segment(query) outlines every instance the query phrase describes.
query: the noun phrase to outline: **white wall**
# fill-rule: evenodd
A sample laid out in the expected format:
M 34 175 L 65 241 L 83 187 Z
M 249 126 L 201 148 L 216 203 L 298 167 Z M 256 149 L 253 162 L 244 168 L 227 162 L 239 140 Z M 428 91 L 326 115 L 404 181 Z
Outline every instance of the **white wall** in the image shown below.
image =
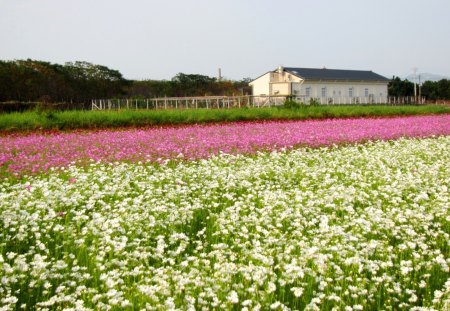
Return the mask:
M 269 95 L 290 95 L 290 87 L 289 82 L 283 82 L 279 83 L 272 83 L 271 86 L 271 94 Z
M 270 92 L 270 83 L 271 73 L 269 72 L 248 84 L 252 87 L 252 91 L 253 95 L 271 95 Z
M 249 85 L 252 86 L 253 95 L 291 95 L 291 90 L 290 83 L 294 84 L 301 81 L 301 79 L 289 73 L 285 72 L 280 73 L 276 72 L 269 72 L 264 75 L 251 82 Z
M 387 98 L 387 82 L 351 82 L 353 81 L 345 82 L 323 82 L 319 81 L 315 82 L 310 81 L 306 81 L 302 85 L 298 84 L 293 84 L 293 91 L 297 91 L 296 96 L 304 96 L 312 98 L 345 98 L 356 97 L 363 98 L 371 96 L 374 98 Z M 307 87 L 310 90 L 309 97 L 307 93 Z M 325 94 L 321 93 L 323 88 L 325 89 Z M 350 87 L 352 90 L 352 94 L 350 94 Z M 368 92 L 366 93 L 366 88 Z

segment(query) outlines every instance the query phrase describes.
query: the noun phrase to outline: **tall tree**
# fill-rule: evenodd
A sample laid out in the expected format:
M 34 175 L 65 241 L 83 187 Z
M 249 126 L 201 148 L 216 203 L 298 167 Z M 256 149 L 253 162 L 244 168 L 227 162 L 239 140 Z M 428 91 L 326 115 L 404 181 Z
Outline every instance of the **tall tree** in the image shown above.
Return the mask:
M 401 97 L 408 96 L 414 96 L 414 84 L 411 82 L 407 80 L 402 80 L 398 77 L 394 76 L 392 80 L 389 82 L 388 87 L 388 94 L 391 96 Z

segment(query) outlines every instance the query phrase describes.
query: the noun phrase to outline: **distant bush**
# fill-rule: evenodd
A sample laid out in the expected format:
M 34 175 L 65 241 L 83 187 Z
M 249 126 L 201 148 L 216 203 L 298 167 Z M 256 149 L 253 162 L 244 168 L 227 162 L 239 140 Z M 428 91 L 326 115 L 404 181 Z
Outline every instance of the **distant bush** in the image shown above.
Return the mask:
M 310 106 L 319 106 L 320 104 L 320 102 L 318 98 L 310 98 L 309 103 Z
M 303 102 L 300 102 L 296 100 L 291 97 L 287 97 L 282 107 L 286 109 L 298 109 L 305 106 Z

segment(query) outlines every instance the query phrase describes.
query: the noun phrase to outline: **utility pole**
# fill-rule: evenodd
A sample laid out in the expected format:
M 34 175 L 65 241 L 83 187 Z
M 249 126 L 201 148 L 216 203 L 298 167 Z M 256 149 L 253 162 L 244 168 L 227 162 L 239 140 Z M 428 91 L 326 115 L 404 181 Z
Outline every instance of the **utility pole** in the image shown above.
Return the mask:
M 421 84 L 420 73 L 419 76 L 419 99 L 420 103 L 422 103 L 421 92 Z
M 415 67 L 413 68 L 414 76 L 414 101 L 417 102 L 417 97 L 416 82 L 417 78 L 416 77 L 417 68 Z

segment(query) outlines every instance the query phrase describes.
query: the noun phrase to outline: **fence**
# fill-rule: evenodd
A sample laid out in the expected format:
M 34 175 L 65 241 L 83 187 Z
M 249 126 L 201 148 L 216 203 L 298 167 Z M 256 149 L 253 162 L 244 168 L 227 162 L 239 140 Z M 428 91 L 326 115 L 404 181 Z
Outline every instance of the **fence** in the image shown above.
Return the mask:
M 92 100 L 92 110 L 135 109 L 197 109 L 201 108 L 208 109 L 221 109 L 251 107 L 268 107 L 282 104 L 286 100 L 286 96 L 206 96 L 202 97 L 168 97 L 160 98 L 138 99 L 98 99 Z
M 192 97 L 170 97 L 158 98 L 136 99 L 94 99 L 91 103 L 92 110 L 110 110 L 133 109 L 219 109 L 261 107 L 281 106 L 287 98 L 286 96 L 250 96 L 214 96 Z M 319 98 L 306 98 L 298 97 L 293 99 L 308 105 L 352 105 L 356 104 L 363 105 L 397 105 L 420 104 L 425 104 L 425 98 L 403 97 L 341 97 Z

